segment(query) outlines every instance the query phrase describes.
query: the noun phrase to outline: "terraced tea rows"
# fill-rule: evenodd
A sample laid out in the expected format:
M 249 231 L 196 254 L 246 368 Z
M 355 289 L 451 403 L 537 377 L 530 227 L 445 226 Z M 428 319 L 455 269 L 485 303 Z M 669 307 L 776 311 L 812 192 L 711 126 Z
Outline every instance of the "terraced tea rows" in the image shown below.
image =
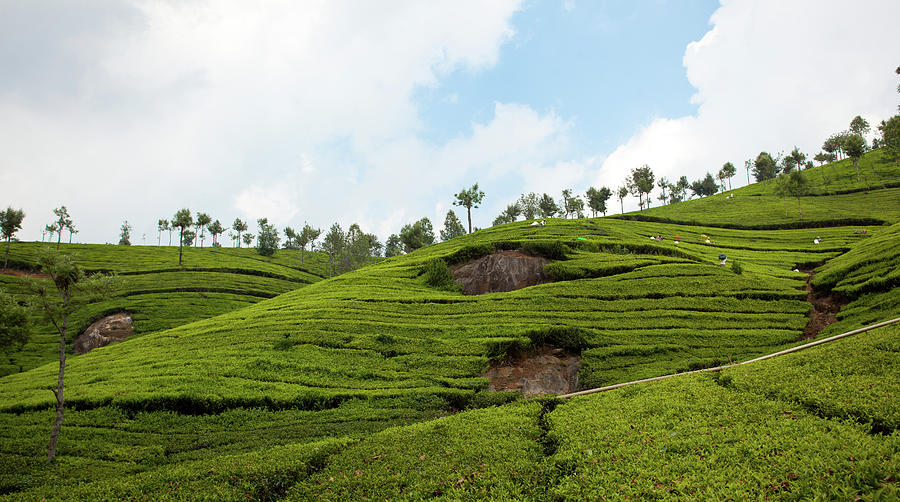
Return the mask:
M 304 253 L 302 268 L 298 251 L 282 250 L 270 258 L 259 256 L 253 249 L 209 248 L 185 248 L 183 269 L 177 269 L 177 248 L 97 245 L 64 245 L 61 252 L 76 253 L 80 264 L 87 270 L 113 272 L 119 275 L 121 286 L 114 298 L 87 306 L 77 312 L 73 319 L 70 341 L 76 337 L 92 322 L 110 313 L 125 311 L 131 314 L 136 335 L 163 330 L 237 309 L 320 280 L 328 259 L 318 253 Z M 0 356 L 0 375 L 22 371 L 52 361 L 57 357 L 58 333 L 35 314 L 36 333 L 24 350 Z M 15 269 L 29 271 L 36 267 L 38 251 L 45 246 L 38 243 L 17 243 L 11 247 L 10 264 Z M 0 288 L 24 301 L 30 294 L 24 277 L 12 275 L 0 275 Z
M 74 499 L 334 499 L 447 497 L 451 499 L 718 498 L 839 499 L 896 497 L 898 480 L 897 381 L 896 326 L 748 367 L 683 377 L 560 402 L 550 398 L 522 402 L 518 393 L 487 393 L 486 368 L 512 355 L 546 343 L 582 354 L 581 386 L 595 386 L 747 359 L 798 343 L 809 318 L 805 270 L 818 267 L 813 282 L 850 297 L 824 335 L 900 314 L 900 298 L 890 277 L 896 228 L 878 224 L 827 226 L 831 216 L 814 216 L 823 227 L 775 230 L 722 229 L 756 218 L 750 211 L 743 218 L 710 216 L 706 226 L 610 219 L 564 220 L 502 225 L 310 285 L 216 317 L 156 332 L 72 358 L 67 371 L 68 418 L 58 445 L 58 466 L 41 462 L 53 413 L 48 385 L 56 380 L 56 368 L 51 364 L 0 379 L 0 493 L 25 501 L 50 496 Z M 554 259 L 546 270 L 556 281 L 509 292 L 470 296 L 426 285 L 424 271 L 438 259 L 455 265 L 497 250 L 517 249 Z M 704 199 L 665 209 L 674 211 L 715 202 Z M 262 291 L 280 284 L 250 282 L 241 287 Z M 890 188 L 869 193 L 896 202 Z M 890 208 L 879 214 L 896 223 Z M 266 281 L 285 280 L 265 273 Z

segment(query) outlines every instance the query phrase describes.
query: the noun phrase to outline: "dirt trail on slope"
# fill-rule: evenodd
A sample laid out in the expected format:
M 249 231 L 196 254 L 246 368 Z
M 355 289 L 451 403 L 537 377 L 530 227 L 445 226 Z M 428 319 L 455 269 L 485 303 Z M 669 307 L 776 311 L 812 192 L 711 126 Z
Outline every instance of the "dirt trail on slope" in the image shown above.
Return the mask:
M 25 271 L 16 269 L 8 268 L 0 268 L 0 274 L 5 275 L 17 276 L 21 277 L 40 278 L 48 279 L 51 277 L 46 274 L 35 272 Z
M 836 315 L 844 305 L 850 302 L 840 293 L 824 293 L 816 292 L 812 286 L 811 281 L 815 273 L 814 269 L 804 269 L 799 271 L 807 274 L 805 289 L 807 292 L 807 300 L 813 306 L 809 316 L 809 321 L 804 330 L 803 339 L 815 339 L 823 329 L 837 320 Z

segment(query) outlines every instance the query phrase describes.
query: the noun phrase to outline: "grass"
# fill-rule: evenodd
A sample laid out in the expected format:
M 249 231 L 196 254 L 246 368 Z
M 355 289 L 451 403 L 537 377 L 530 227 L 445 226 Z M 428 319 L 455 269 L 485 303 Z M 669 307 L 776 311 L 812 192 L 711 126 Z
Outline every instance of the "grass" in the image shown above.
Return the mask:
M 122 301 L 157 295 L 160 314 L 169 310 L 164 299 L 197 294 L 161 284 L 152 294 L 155 277 L 220 288 L 239 287 L 250 306 L 144 335 L 70 359 L 67 371 L 67 416 L 58 447 L 59 465 L 51 468 L 41 461 L 53 416 L 51 384 L 57 372 L 52 363 L 0 379 L 0 493 L 11 499 L 250 499 L 487 499 L 708 498 L 839 499 L 896 497 L 900 443 L 898 434 L 896 326 L 792 355 L 711 375 L 688 376 L 562 402 L 552 399 L 521 401 L 510 395 L 486 393 L 485 368 L 513 351 L 549 342 L 582 353 L 581 386 L 591 387 L 748 359 L 799 343 L 811 309 L 803 289 L 807 275 L 794 269 L 819 267 L 815 279 L 833 290 L 870 283 L 854 293 L 823 336 L 900 314 L 896 284 L 869 282 L 892 272 L 896 225 L 834 225 L 832 216 L 814 212 L 809 218 L 825 227 L 757 230 L 721 227 L 754 220 L 716 214 L 696 224 L 616 219 L 550 220 L 543 226 L 521 222 L 498 226 L 282 293 L 294 272 L 288 254 L 273 263 L 237 253 L 229 259 L 259 262 L 259 273 L 240 274 L 241 280 L 202 274 L 227 274 L 195 249 L 187 271 L 174 272 L 149 252 L 142 259 L 154 273 L 141 274 Z M 506 293 L 464 296 L 428 271 L 439 259 L 450 265 L 499 249 L 518 249 L 555 258 L 547 269 L 558 281 Z M 718 263 L 722 253 L 743 267 L 741 275 Z M 897 204 L 892 187 L 869 192 Z M 662 209 L 688 212 L 707 199 Z M 834 199 L 855 193 L 814 198 L 831 208 Z M 107 262 L 131 263 L 110 251 Z

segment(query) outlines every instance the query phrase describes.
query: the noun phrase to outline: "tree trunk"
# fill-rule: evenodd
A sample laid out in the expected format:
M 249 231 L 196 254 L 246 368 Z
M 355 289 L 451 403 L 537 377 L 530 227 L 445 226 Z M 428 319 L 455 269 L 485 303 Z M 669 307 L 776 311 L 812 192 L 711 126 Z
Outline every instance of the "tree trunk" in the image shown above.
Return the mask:
M 621 214 L 624 214 L 624 208 L 623 199 L 620 198 L 620 208 Z
M 61 228 L 58 234 L 57 251 L 59 250 L 61 239 Z
M 800 218 L 802 221 L 802 208 L 800 204 L 800 197 L 797 197 L 799 214 L 800 214 Z
M 5 269 L 8 265 L 8 257 L 11 241 L 11 234 L 7 239 L 7 245 L 5 255 L 4 263 L 4 267 Z
M 57 440 L 63 420 L 64 410 L 63 387 L 66 358 L 65 350 L 66 344 L 67 316 L 64 314 L 62 328 L 60 332 L 59 363 L 58 384 L 55 393 L 57 402 L 56 407 L 56 419 L 50 437 L 48 453 L 48 462 L 52 463 L 56 454 L 56 450 Z
M 855 158 L 854 161 L 854 165 L 856 169 L 857 177 L 857 182 L 860 182 L 860 175 L 858 162 Z
M 468 227 L 468 233 L 471 234 L 472 232 L 471 213 L 471 207 L 467 206 Z
M 179 268 L 182 264 L 182 257 L 183 237 L 183 233 L 184 227 L 181 227 L 180 231 L 179 246 Z

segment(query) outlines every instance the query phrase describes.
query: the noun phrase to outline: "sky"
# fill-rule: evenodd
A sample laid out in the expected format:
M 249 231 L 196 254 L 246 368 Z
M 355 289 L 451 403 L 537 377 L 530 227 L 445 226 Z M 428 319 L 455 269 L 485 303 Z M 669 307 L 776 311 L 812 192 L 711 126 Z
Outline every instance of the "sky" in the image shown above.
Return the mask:
M 484 228 L 523 192 L 549 193 L 558 199 L 563 188 L 582 193 L 590 186 L 618 188 L 632 169 L 647 163 L 658 177 L 698 179 L 729 161 L 739 167 L 735 185 L 746 184 L 744 161 L 762 151 L 789 152 L 795 145 L 812 156 L 830 134 L 846 129 L 857 114 L 874 125 L 896 113 L 900 2 L 867 0 L 852 3 L 817 0 L 476 1 L 430 2 L 294 1 L 0 0 L 0 207 L 22 208 L 26 214 L 19 240 L 39 240 L 56 207 L 66 205 L 78 230 L 75 242 L 116 243 L 123 220 L 133 226 L 132 243 L 157 244 L 157 221 L 183 208 L 210 214 L 228 227 L 236 216 L 252 223 L 263 216 L 280 228 L 355 223 L 383 240 L 406 224 L 428 216 L 438 232 L 450 208 L 465 221 L 465 209 L 451 206 L 456 192 L 477 182 L 487 196 L 473 213 L 473 225 Z M 637 199 L 628 197 L 624 209 L 637 210 Z M 619 213 L 618 200 L 609 200 L 611 213 Z

